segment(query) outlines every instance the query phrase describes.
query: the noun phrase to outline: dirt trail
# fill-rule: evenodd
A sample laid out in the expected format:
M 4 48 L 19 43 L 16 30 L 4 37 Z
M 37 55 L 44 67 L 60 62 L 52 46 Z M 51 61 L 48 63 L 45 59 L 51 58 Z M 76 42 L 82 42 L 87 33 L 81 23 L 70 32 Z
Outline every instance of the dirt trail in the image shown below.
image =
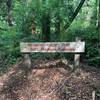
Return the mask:
M 68 69 L 66 68 L 69 66 L 58 64 L 57 62 L 57 65 L 53 65 L 56 67 L 49 66 L 49 68 L 45 67 L 43 68 L 39 68 L 38 65 L 37 66 L 37 68 L 32 67 L 34 68 L 28 69 L 27 67 L 23 66 L 23 63 L 19 63 L 21 64 L 16 65 L 12 68 L 6 73 L 4 75 L 0 76 L 0 100 L 92 100 L 92 91 L 95 90 L 98 92 L 100 88 L 100 71 L 99 69 L 91 68 L 81 68 L 79 72 L 78 73 L 74 72 L 76 71 L 72 72 Z M 35 65 L 40 63 L 41 65 L 41 63 L 45 64 L 47 62 L 51 62 L 49 61 L 40 61 L 36 60 L 34 63 Z M 100 96 L 97 97 L 100 98 Z M 51 61 L 54 62 L 56 61 Z M 100 100 L 99 98 L 98 100 Z

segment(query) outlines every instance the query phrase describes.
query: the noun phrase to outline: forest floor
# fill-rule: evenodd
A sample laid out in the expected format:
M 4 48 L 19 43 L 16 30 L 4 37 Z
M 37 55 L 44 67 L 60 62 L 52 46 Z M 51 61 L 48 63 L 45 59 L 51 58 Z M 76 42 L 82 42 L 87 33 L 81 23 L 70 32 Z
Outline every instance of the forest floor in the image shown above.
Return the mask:
M 100 100 L 100 93 L 99 95 L 100 89 L 100 69 L 94 68 L 93 67 L 81 66 L 82 67 L 78 68 L 78 71 L 71 71 L 65 63 L 65 65 L 63 64 L 58 63 L 55 65 L 54 63 L 52 66 L 47 63 L 47 62 L 51 62 L 52 63 L 57 62 L 57 60 L 50 61 L 46 60 L 39 60 L 41 59 L 33 61 L 33 65 L 34 64 L 31 68 L 27 68 L 27 67 L 22 64 L 24 63 L 17 64 L 15 65 L 4 74 L 0 76 L 0 100 L 92 100 L 92 95 L 93 91 L 96 91 L 96 100 Z M 49 67 L 45 67 L 46 62 Z M 39 64 L 42 64 L 43 67 L 40 67 Z M 36 66 L 37 64 L 37 67 L 34 67 L 34 65 Z

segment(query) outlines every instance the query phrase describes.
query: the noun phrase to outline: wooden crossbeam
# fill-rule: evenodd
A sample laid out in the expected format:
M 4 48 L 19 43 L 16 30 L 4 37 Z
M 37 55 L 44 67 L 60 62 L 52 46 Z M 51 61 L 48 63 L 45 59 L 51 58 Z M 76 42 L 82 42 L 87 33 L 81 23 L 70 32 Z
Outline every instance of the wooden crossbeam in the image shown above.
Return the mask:
M 20 45 L 20 51 L 23 53 L 40 52 L 58 52 L 73 53 L 80 53 L 84 52 L 85 48 L 85 42 L 79 42 L 81 41 L 77 42 L 48 42 L 42 43 L 42 42 L 28 43 L 21 42 Z

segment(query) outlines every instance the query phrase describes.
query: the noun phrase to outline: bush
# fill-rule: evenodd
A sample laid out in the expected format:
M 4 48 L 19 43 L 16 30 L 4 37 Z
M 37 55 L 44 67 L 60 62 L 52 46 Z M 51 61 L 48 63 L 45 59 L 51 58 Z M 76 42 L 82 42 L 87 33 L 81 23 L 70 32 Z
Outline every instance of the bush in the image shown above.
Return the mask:
M 63 38 L 60 39 L 63 41 L 75 41 L 76 36 L 77 37 L 81 37 L 82 41 L 85 41 L 86 45 L 85 50 L 85 55 L 83 55 L 82 59 L 88 63 L 90 65 L 99 66 L 100 64 L 100 31 L 97 31 L 95 27 L 96 26 L 90 26 L 92 27 L 84 28 L 80 28 L 82 27 L 76 28 L 72 28 L 67 30 L 67 32 L 65 32 Z

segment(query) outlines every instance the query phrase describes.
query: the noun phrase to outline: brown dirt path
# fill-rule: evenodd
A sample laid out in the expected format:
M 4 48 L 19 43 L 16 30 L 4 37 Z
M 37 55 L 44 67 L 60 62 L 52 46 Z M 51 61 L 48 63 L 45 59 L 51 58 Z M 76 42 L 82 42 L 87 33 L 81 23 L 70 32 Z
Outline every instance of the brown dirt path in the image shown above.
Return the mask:
M 99 91 L 100 87 L 100 70 L 95 68 L 81 68 L 78 74 L 76 72 L 72 72 L 67 69 L 64 68 L 68 66 L 61 65 L 61 64 L 51 68 L 38 68 L 38 67 L 34 69 L 34 68 L 29 69 L 27 68 L 21 63 L 21 64 L 16 65 L 12 68 L 6 73 L 4 75 L 0 76 L 0 100 L 92 100 L 92 91 L 94 90 Z M 35 61 L 34 64 L 44 63 L 45 65 L 45 62 L 50 62 L 48 61 L 44 61 L 40 60 L 42 61 Z

